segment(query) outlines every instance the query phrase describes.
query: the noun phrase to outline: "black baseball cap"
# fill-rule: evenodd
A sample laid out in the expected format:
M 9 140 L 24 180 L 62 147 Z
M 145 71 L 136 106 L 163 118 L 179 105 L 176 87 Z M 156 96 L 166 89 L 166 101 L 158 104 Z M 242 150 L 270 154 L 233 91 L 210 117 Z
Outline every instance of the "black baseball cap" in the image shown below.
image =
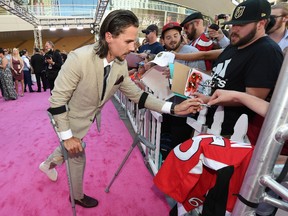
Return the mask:
M 212 29 L 216 31 L 218 31 L 220 27 L 218 27 L 220 26 L 214 23 L 212 24 L 211 24 L 208 28 Z
M 152 24 L 150 25 L 146 28 L 147 29 L 142 30 L 142 34 L 143 33 L 147 34 L 151 32 L 156 31 L 156 35 L 158 35 L 158 30 L 159 30 L 157 25 L 153 24 Z
M 221 23 L 225 25 L 228 24 L 236 25 L 247 24 L 252 22 L 256 22 L 264 19 L 268 19 L 270 17 L 271 11 L 271 7 L 270 3 L 266 0 L 247 0 L 237 5 L 234 10 L 233 15 L 231 20 L 223 23 Z
M 187 23 L 193 20 L 198 19 L 202 19 L 202 20 L 204 19 L 202 13 L 200 12 L 195 12 L 185 18 L 183 22 L 180 24 L 182 27 Z

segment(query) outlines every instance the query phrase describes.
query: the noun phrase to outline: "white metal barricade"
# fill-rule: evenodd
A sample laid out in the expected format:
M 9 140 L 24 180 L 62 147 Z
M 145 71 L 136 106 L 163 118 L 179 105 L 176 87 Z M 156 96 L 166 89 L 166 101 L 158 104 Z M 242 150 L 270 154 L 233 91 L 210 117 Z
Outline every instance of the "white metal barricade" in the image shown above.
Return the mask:
M 141 135 L 145 137 L 149 142 L 156 146 L 156 150 L 152 150 L 146 147 L 145 145 L 141 144 L 142 149 L 145 154 L 145 162 L 148 163 L 154 175 L 158 172 L 161 164 L 160 153 L 160 140 L 161 130 L 162 116 L 160 113 L 146 109 L 145 110 L 139 110 L 138 105 L 131 101 L 119 91 L 117 91 L 114 96 L 116 100 L 120 103 L 120 105 L 124 110 L 135 132 L 139 129 L 140 121 L 144 121 L 139 131 Z
M 150 149 L 143 145 L 141 145 L 145 153 L 145 157 L 146 161 L 149 165 L 154 175 L 157 173 L 161 165 L 160 152 L 160 142 L 161 130 L 162 116 L 160 113 L 148 110 L 147 110 L 145 114 L 144 123 L 144 128 L 143 133 L 142 135 L 150 142 L 156 146 L 156 148 L 154 151 Z

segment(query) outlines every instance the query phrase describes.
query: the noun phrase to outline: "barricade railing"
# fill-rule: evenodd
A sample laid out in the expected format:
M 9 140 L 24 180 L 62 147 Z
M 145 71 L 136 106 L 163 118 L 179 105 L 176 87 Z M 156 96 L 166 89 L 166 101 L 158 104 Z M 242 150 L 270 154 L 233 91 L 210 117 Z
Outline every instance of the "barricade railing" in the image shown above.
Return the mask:
M 120 92 L 122 91 L 117 91 L 114 95 L 115 98 L 119 103 L 125 114 L 128 118 L 135 132 L 139 131 L 139 133 L 147 139 L 151 143 L 156 146 L 156 150 L 151 150 L 141 143 L 141 147 L 145 155 L 145 163 L 147 163 L 155 176 L 161 166 L 160 147 L 160 140 L 161 130 L 162 116 L 160 113 L 146 109 L 145 110 L 139 110 L 138 105 L 128 99 L 125 95 Z M 142 127 L 140 129 L 140 121 L 143 121 Z
M 145 153 L 145 159 L 146 161 L 149 165 L 154 175 L 156 175 L 156 174 L 160 168 L 161 164 L 160 151 L 160 140 L 161 132 L 162 116 L 160 113 L 153 111 L 147 110 L 145 114 L 144 127 L 143 134 L 142 134 L 147 140 L 153 144 L 155 144 L 156 148 L 155 150 L 152 150 L 141 144 L 142 148 Z

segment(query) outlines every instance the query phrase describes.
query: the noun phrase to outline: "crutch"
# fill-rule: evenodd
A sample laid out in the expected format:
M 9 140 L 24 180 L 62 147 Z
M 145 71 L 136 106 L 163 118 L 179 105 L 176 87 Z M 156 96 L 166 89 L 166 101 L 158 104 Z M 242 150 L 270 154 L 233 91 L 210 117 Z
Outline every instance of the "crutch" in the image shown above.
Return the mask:
M 53 127 L 56 134 L 57 134 L 58 138 L 59 139 L 63 154 L 66 166 L 67 175 L 69 188 L 70 194 L 71 205 L 72 207 L 73 216 L 76 216 L 76 212 L 75 205 L 74 195 L 72 185 L 71 175 L 70 170 L 68 158 L 68 154 L 66 148 L 65 150 L 64 142 L 61 138 L 60 135 L 57 130 L 56 123 L 52 114 L 48 111 L 48 115 L 50 119 L 50 121 Z M 82 141 L 82 147 L 84 148 L 86 147 L 86 143 Z
M 145 138 L 144 136 L 140 135 L 141 128 L 143 124 L 144 118 L 144 114 L 146 110 L 145 108 L 142 115 L 143 117 L 143 119 L 141 119 L 141 110 L 140 113 L 140 122 L 137 133 L 136 134 L 133 140 L 133 142 L 130 148 L 122 162 L 117 170 L 114 175 L 108 186 L 106 187 L 105 192 L 108 193 L 114 181 L 118 175 L 124 165 L 129 157 L 134 148 L 137 144 L 141 142 L 142 143 L 147 147 L 153 150 L 157 149 L 156 148 L 156 146 L 154 145 Z

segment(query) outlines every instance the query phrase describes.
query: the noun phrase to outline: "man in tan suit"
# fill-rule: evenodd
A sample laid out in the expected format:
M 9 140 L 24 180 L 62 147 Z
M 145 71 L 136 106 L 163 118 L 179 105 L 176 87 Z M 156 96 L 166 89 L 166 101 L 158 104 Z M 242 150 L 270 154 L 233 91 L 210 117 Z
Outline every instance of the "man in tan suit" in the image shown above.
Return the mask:
M 99 40 L 96 44 L 82 47 L 70 53 L 65 63 L 62 67 L 56 80 L 52 95 L 49 100 L 51 104 L 50 110 L 54 117 L 60 137 L 64 142 L 64 146 L 68 152 L 68 159 L 70 168 L 72 183 L 73 195 L 76 204 L 80 205 L 87 208 L 98 206 L 98 200 L 83 194 L 83 179 L 85 164 L 85 151 L 81 145 L 81 140 L 86 134 L 91 124 L 95 120 L 100 131 L 100 124 L 101 110 L 105 104 L 119 88 L 129 99 L 138 104 L 139 108 L 146 108 L 154 110 L 158 112 L 182 115 L 199 111 L 200 99 L 189 99 L 177 105 L 159 100 L 148 94 L 140 89 L 133 83 L 128 75 L 128 70 L 127 63 L 125 59 L 127 54 L 134 50 L 134 43 L 137 37 L 139 23 L 137 18 L 131 11 L 123 10 L 114 10 L 105 19 L 100 29 Z M 54 166 L 59 165 L 63 162 L 63 157 L 60 145 L 54 151 L 47 160 L 40 164 L 39 168 L 53 181 L 57 181 L 57 172 Z M 105 85 L 104 81 L 104 68 L 109 65 L 111 69 Z

